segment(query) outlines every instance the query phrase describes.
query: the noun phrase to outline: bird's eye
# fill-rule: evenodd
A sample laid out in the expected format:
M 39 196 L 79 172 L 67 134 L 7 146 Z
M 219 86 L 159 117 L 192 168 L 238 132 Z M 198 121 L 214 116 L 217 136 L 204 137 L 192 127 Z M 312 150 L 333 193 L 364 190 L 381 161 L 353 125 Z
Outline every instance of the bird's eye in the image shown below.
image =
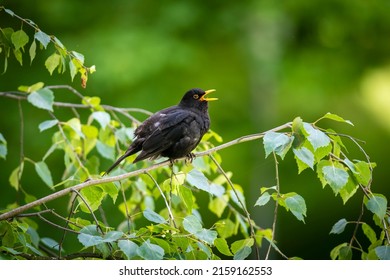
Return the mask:
M 199 95 L 198 94 L 194 94 L 193 97 L 195 99 L 199 99 Z

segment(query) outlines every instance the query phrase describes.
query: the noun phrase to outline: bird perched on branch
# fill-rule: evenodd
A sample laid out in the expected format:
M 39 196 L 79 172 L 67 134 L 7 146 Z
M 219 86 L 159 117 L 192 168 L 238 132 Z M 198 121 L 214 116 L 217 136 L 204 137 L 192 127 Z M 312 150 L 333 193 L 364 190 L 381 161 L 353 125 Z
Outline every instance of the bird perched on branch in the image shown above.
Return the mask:
M 215 98 L 205 97 L 216 90 L 211 89 L 206 91 L 196 88 L 186 92 L 182 98 L 179 104 L 162 110 L 157 112 L 145 120 L 135 131 L 135 139 L 124 154 L 104 173 L 107 174 L 113 170 L 119 163 L 127 157 L 140 151 L 139 155 L 134 159 L 133 163 L 149 158 L 154 159 L 161 156 L 167 157 L 171 160 L 181 158 L 186 156 L 192 158 L 191 152 L 199 143 L 202 137 L 208 130 L 210 126 L 210 120 L 208 112 L 208 101 L 218 100 Z

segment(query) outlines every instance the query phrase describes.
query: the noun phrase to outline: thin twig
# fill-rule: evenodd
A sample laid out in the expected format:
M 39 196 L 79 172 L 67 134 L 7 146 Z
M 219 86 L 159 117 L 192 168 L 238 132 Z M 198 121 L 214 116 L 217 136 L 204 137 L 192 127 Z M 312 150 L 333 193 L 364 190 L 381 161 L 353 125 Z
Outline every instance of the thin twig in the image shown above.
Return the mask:
M 125 193 L 125 191 L 122 184 L 120 183 L 122 182 L 119 182 L 120 184 L 122 196 L 124 204 L 126 215 L 127 219 L 126 219 L 129 233 L 131 230 L 131 226 L 132 220 L 131 220 L 132 218 L 129 212 L 128 205 L 127 206 L 127 201 Z
M 355 241 L 357 231 L 361 223 L 361 220 L 363 216 L 364 212 L 364 201 L 362 198 L 361 210 L 360 214 L 356 223 L 355 228 L 353 232 L 353 234 L 349 243 L 349 247 L 352 247 L 353 243 L 354 239 Z
M 20 162 L 17 176 L 18 180 L 18 188 L 22 187 L 21 186 L 21 179 L 23 170 L 24 153 L 24 118 L 23 111 L 20 99 L 18 103 L 18 104 L 20 120 Z
M 95 222 L 97 227 L 101 232 L 103 235 L 104 233 L 104 232 L 100 226 L 98 221 L 95 215 L 94 214 L 92 209 L 89 204 L 86 200 L 81 194 L 78 190 L 72 188 L 72 191 L 76 193 L 84 203 L 86 207 L 87 207 L 91 214 Z
M 109 105 L 101 104 L 100 106 L 104 109 L 108 111 L 116 112 L 121 114 L 132 121 L 138 124 L 141 122 L 127 112 L 136 112 L 144 114 L 148 116 L 153 115 L 150 111 L 138 108 L 126 108 L 116 107 Z M 76 103 L 60 102 L 53 102 L 53 106 L 58 107 L 68 108 L 75 109 L 89 109 L 94 108 L 90 105 L 80 104 Z M 22 92 L 14 92 L 11 91 L 7 92 L 0 92 L 0 96 L 18 100 L 27 100 L 27 94 Z M 71 87 L 68 88 L 73 92 L 74 89 Z M 49 86 L 52 88 L 55 86 Z M 83 98 L 82 96 L 78 97 Z
M 30 213 L 28 213 L 17 215 L 18 218 L 26 217 L 30 217 L 37 216 L 40 214 L 43 214 L 49 212 L 53 212 L 53 210 L 51 209 L 46 209 L 41 211 Z
M 277 218 L 278 207 L 278 203 L 277 201 L 275 202 L 274 215 L 272 227 L 272 235 L 269 247 L 268 248 L 265 259 L 268 260 L 270 252 L 272 245 L 273 242 L 274 244 L 276 226 Z M 273 152 L 274 159 L 275 163 L 275 168 L 276 184 L 276 188 L 277 194 L 279 197 L 280 193 L 280 187 L 279 174 L 279 170 L 278 165 L 279 165 L 275 152 Z
M 79 232 L 72 230 L 68 228 L 65 228 L 54 223 L 50 221 L 45 218 L 40 214 L 38 213 L 37 215 L 40 219 L 53 226 L 62 230 L 70 232 L 77 234 L 79 234 Z
M 250 229 L 251 237 L 253 238 L 254 242 L 254 246 L 256 254 L 256 258 L 259 260 L 260 259 L 259 248 L 258 248 L 254 229 L 252 221 L 250 217 L 250 214 L 242 200 L 239 197 L 237 191 L 229 177 L 215 158 L 210 154 L 209 156 L 217 167 L 218 169 L 225 178 L 232 189 L 237 199 L 240 204 L 242 209 L 245 213 Z
M 174 227 L 177 228 L 174 218 L 174 217 L 169 204 L 164 193 L 157 182 L 154 178 L 149 172 L 145 172 L 145 174 L 149 176 L 154 183 L 155 185 L 158 189 L 164 201 L 167 208 L 170 219 L 173 223 Z
M 70 221 L 71 217 L 74 213 L 74 209 L 76 202 L 76 196 L 74 196 L 72 201 L 68 217 L 66 220 L 66 228 L 70 227 L 69 226 Z M 59 244 L 59 259 L 63 258 L 62 257 L 62 246 L 66 236 L 66 231 L 64 231 L 60 241 Z

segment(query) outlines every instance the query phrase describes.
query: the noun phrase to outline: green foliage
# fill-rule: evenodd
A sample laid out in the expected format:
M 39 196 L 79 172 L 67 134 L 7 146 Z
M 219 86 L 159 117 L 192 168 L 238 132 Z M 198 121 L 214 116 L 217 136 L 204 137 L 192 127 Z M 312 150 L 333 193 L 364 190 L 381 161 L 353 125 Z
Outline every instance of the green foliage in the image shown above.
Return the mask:
M 278 246 L 275 237 L 277 230 L 277 218 L 280 207 L 291 213 L 297 220 L 304 222 L 309 213 L 304 197 L 295 192 L 283 192 L 284 185 L 280 183 L 283 175 L 279 173 L 279 158 L 283 161 L 290 151 L 296 162 L 298 175 L 307 169 L 315 172 L 323 188 L 328 186 L 336 196 L 340 196 L 344 204 L 360 190 L 364 197 L 362 203 L 373 215 L 375 229 L 362 220 L 361 212 L 357 221 L 347 221 L 344 217 L 335 223 L 329 233 L 342 234 L 349 225 L 356 225 L 351 240 L 335 247 L 330 253 L 331 259 L 353 259 L 359 252 L 362 259 L 389 259 L 389 216 L 387 198 L 381 194 L 371 192 L 372 173 L 375 166 L 355 139 L 318 126 L 320 120 L 330 120 L 352 125 L 350 121 L 329 112 L 313 123 L 304 122 L 300 116 L 278 129 L 255 135 L 254 139 L 262 138 L 266 157 L 273 155 L 275 162 L 276 181 L 272 187 L 261 187 L 255 205 L 255 211 L 261 211 L 264 206 L 270 203 L 275 205 L 272 228 L 261 228 L 250 217 L 243 188 L 232 181 L 233 173 L 225 171 L 221 166 L 222 159 L 217 152 L 207 152 L 208 156 L 198 157 L 191 163 L 178 162 L 170 166 L 165 162 L 154 165 L 147 161 L 131 165 L 132 156 L 114 170 L 109 178 L 100 176 L 107 166 L 124 152 L 133 139 L 133 133 L 139 121 L 125 109 L 104 105 L 98 96 L 83 96 L 72 88 L 64 87 L 81 99 L 77 104 L 56 102 L 56 90 L 61 87 L 49 87 L 40 82 L 30 86 L 21 86 L 13 97 L 20 100 L 27 99 L 29 105 L 47 112 L 51 119 L 41 120 L 36 127 L 42 133 L 46 133 L 52 142 L 46 151 L 40 151 L 41 157 L 33 160 L 23 154 L 19 163 L 8 176 L 10 185 L 23 199 L 20 203 L 30 205 L 28 215 L 12 214 L 20 206 L 15 201 L 0 213 L 0 258 L 26 259 L 31 258 L 83 258 L 83 252 L 88 252 L 90 258 L 135 259 L 209 259 L 230 258 L 237 260 L 249 258 L 252 253 L 258 257 L 258 247 L 268 246 L 284 258 L 288 258 Z M 87 74 L 94 72 L 94 67 L 84 67 L 84 55 L 73 51 L 68 51 L 57 37 L 48 35 L 30 20 L 23 19 L 10 10 L 0 7 L 0 11 L 20 21 L 34 30 L 34 36 L 30 36 L 22 29 L 14 31 L 11 27 L 0 28 L 0 54 L 4 55 L 4 73 L 12 52 L 21 65 L 27 48 L 31 63 L 35 58 L 37 49 L 48 49 L 51 44 L 56 50 L 45 60 L 45 66 L 51 75 L 55 70 L 63 74 L 68 66 L 72 80 L 79 72 L 84 87 L 87 81 Z M 56 230 L 77 236 L 79 250 L 73 254 L 64 245 L 63 240 L 56 240 L 42 235 L 35 219 L 54 224 L 46 219 L 47 214 L 66 222 L 56 224 Z M 25 162 L 33 164 L 36 174 L 52 193 L 38 201 L 35 193 L 29 193 L 24 187 L 29 181 L 24 166 Z M 215 131 L 209 131 L 204 137 L 196 152 L 213 149 L 215 140 L 218 144 L 222 139 Z M 349 159 L 342 137 L 350 138 L 363 154 L 363 159 Z M 64 210 L 50 209 L 45 203 L 70 193 L 68 207 Z M 54 153 L 63 157 L 63 170 L 54 170 L 48 163 Z M 5 161 L 7 153 L 7 141 L 0 133 L 0 158 Z M 360 229 L 370 244 L 366 249 L 357 239 L 356 233 Z M 209 212 L 205 215 L 200 212 L 200 197 L 206 197 Z M 119 220 L 116 224 L 112 217 L 104 214 L 107 208 L 113 208 Z M 59 115 L 56 110 L 59 105 L 69 109 L 69 114 Z M 82 115 L 79 110 L 87 110 Z
M 270 246 L 282 254 L 274 241 L 275 228 L 261 229 L 248 218 L 245 196 L 241 187 L 231 182 L 232 173 L 223 171 L 219 155 L 215 151 L 212 157 L 197 157 L 192 164 L 178 163 L 171 167 L 165 166 L 149 171 L 147 176 L 140 175 L 126 179 L 103 183 L 98 180 L 90 186 L 84 187 L 71 198 L 72 212 L 68 231 L 77 232 L 77 238 L 84 250 L 95 252 L 97 258 L 144 259 L 213 259 L 230 257 L 237 260 L 248 258 L 266 240 Z M 112 107 L 102 105 L 99 97 L 81 97 L 82 109 L 90 110 L 85 119 L 72 116 L 64 120 L 57 119 L 54 114 L 55 90 L 40 83 L 19 88 L 33 107 L 53 113 L 53 119 L 43 121 L 37 125 L 39 132 L 52 133 L 52 144 L 38 161 L 25 158 L 9 176 L 10 185 L 18 191 L 23 191 L 26 203 L 36 198 L 19 187 L 25 181 L 23 165 L 25 161 L 33 163 L 38 177 L 55 192 L 62 188 L 76 187 L 86 180 L 96 180 L 104 169 L 105 161 L 113 161 L 123 153 L 132 140 L 135 123 L 126 126 L 115 114 Z M 264 147 L 267 157 L 271 154 L 284 160 L 291 149 L 300 173 L 308 167 L 316 172 L 323 187 L 329 185 L 336 195 L 340 195 L 345 203 L 355 194 L 360 185 L 365 193 L 364 204 L 373 214 L 383 232 L 387 226 L 387 200 L 383 195 L 370 193 L 370 186 L 373 164 L 368 161 L 356 160 L 350 161 L 343 151 L 344 145 L 334 131 L 319 128 L 315 123 L 307 123 L 297 117 L 289 126 L 292 131 L 282 132 L 268 132 L 264 134 Z M 39 229 L 32 219 L 21 219 L 0 222 L 3 239 L 1 245 L 2 254 L 11 255 L 15 258 L 24 258 L 28 256 L 46 256 L 39 248 L 39 243 L 50 244 L 63 253 L 62 244 L 58 241 L 39 236 Z M 308 214 L 305 199 L 295 192 L 283 193 L 276 163 L 277 185 L 270 187 L 262 187 L 255 206 L 262 207 L 272 200 L 302 222 Z M 374 230 L 366 223 L 358 223 L 372 245 L 368 249 L 358 248 L 362 253 L 362 258 L 388 258 L 386 234 L 382 233 L 378 239 Z M 103 211 L 108 197 L 122 215 L 122 222 L 113 228 L 107 226 L 94 215 L 98 210 Z M 61 178 L 55 177 L 46 162 L 51 155 L 60 152 L 64 155 L 64 171 Z M 350 259 L 353 255 L 353 243 L 343 243 L 332 250 L 331 259 Z M 211 216 L 206 219 L 198 213 L 197 194 L 206 193 L 209 197 L 208 208 Z M 113 176 L 151 166 L 146 160 L 135 166 L 127 162 L 113 171 Z M 216 132 L 209 132 L 198 149 L 213 148 L 212 139 L 220 140 Z M 350 222 L 340 219 L 331 230 L 331 234 L 341 234 Z M 323 117 L 340 121 L 344 119 L 333 114 L 327 114 Z M 54 213 L 54 209 L 45 210 L 39 206 L 34 209 L 39 213 L 47 211 Z M 68 103 L 65 107 L 78 107 Z M 6 140 L 1 136 L 2 143 L 7 144 Z M 204 227 L 206 220 L 209 225 Z
M 55 50 L 45 61 L 45 66 L 51 75 L 57 69 L 58 73 L 63 74 L 69 66 L 72 81 L 76 75 L 80 73 L 82 86 L 86 87 L 88 75 L 96 71 L 95 66 L 88 67 L 84 65 L 84 56 L 78 52 L 72 51 L 68 51 L 58 38 L 52 35 L 48 35 L 43 31 L 31 20 L 22 18 L 9 9 L 0 6 L 0 13 L 4 12 L 9 17 L 15 18 L 21 22 L 22 26 L 28 26 L 34 31 L 34 35 L 30 38 L 28 34 L 23 29 L 15 30 L 11 27 L 0 27 L 0 55 L 4 57 L 4 62 L 3 73 L 7 72 L 8 62 L 12 52 L 19 65 L 23 65 L 23 54 L 27 53 L 26 49 L 30 41 L 31 43 L 28 49 L 28 55 L 30 56 L 30 63 L 32 63 L 36 56 L 37 49 L 43 49 L 47 49 L 50 43 L 54 46 Z M 37 95 L 38 100 L 42 98 Z M 37 48 L 37 43 L 39 47 Z

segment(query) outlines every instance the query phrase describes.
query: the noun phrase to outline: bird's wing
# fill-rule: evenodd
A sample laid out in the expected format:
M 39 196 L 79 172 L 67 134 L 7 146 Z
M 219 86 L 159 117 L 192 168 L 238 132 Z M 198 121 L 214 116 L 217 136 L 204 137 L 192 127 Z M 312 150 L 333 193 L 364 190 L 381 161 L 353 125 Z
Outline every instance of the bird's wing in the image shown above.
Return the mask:
M 194 119 L 193 113 L 183 110 L 175 110 L 161 113 L 159 118 L 149 124 L 155 128 L 151 134 L 147 137 L 145 139 L 142 146 L 142 150 L 138 157 L 136 158 L 135 162 L 147 158 L 152 157 L 158 157 L 161 153 L 179 140 L 183 135 L 188 128 L 188 123 Z

